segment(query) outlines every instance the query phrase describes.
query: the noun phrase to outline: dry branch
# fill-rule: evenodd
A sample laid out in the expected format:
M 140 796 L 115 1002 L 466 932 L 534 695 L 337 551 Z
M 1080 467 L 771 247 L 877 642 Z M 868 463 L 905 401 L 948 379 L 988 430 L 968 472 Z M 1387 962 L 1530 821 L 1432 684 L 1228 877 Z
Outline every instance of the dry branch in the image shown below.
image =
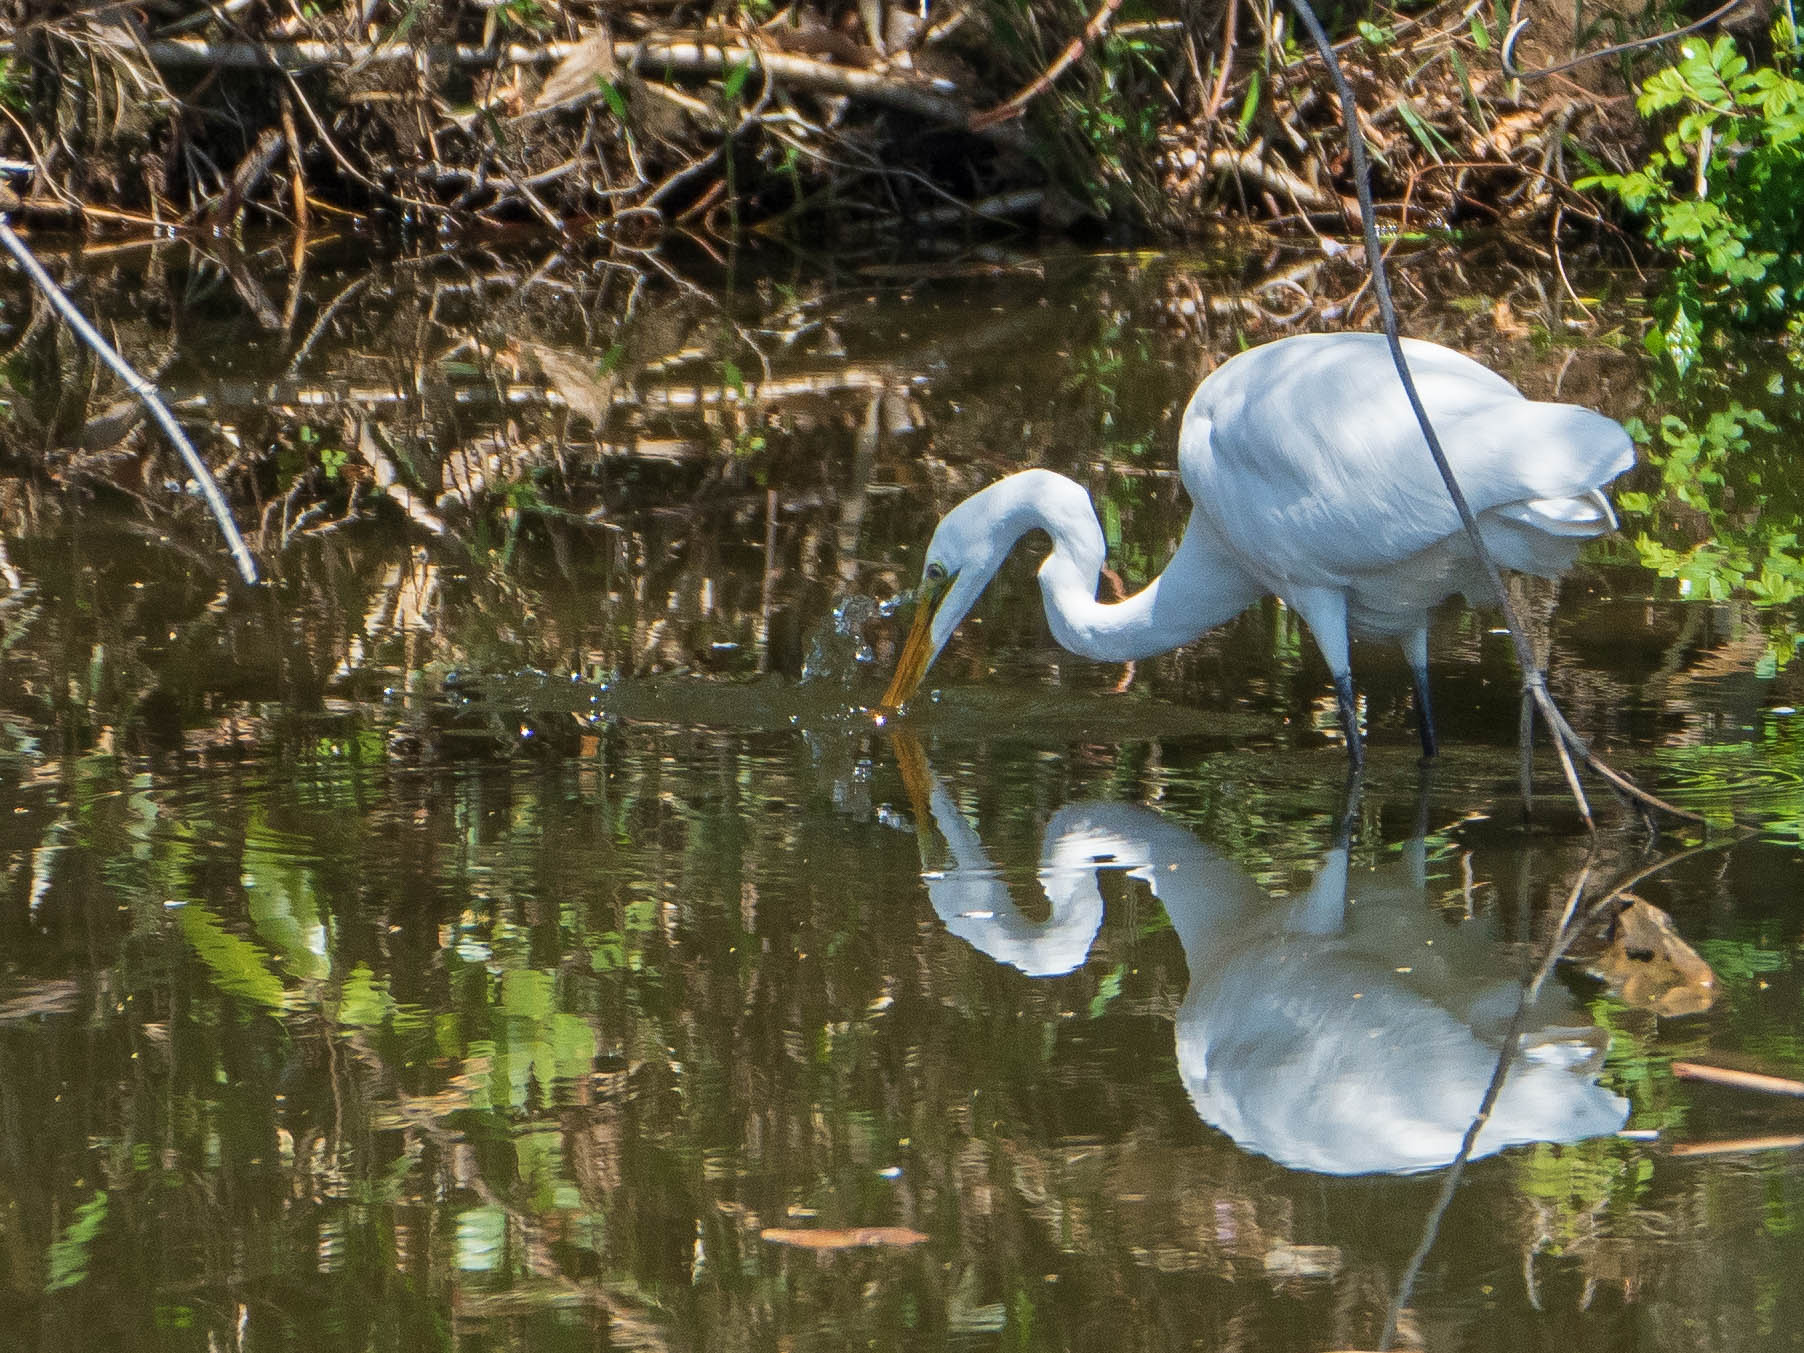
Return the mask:
M 970 110 L 952 82 L 901 70 L 880 71 L 841 65 L 739 43 L 716 43 L 697 35 L 672 35 L 613 42 L 614 59 L 620 66 L 651 74 L 670 72 L 715 77 L 743 67 L 752 78 L 767 77 L 793 88 L 852 97 L 956 126 L 967 124 Z M 280 70 L 293 74 L 340 62 L 356 67 L 399 64 L 457 69 L 535 68 L 558 65 L 582 47 L 583 43 L 555 42 L 488 47 L 475 45 L 394 43 L 377 47 L 304 40 L 261 43 L 178 38 L 145 43 L 141 51 L 161 69 Z M 13 55 L 11 42 L 0 42 L 0 54 Z

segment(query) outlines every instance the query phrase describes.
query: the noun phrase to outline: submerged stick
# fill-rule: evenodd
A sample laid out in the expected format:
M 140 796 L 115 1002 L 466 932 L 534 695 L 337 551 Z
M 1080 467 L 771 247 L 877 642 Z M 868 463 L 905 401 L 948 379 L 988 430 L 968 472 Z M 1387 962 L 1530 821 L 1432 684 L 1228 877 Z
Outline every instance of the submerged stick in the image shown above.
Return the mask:
M 1524 696 L 1531 700 L 1550 730 L 1567 784 L 1587 828 L 1595 832 L 1595 823 L 1573 760 L 1575 755 L 1623 796 L 1634 802 L 1651 822 L 1655 811 L 1677 819 L 1702 823 L 1702 817 L 1676 807 L 1641 788 L 1599 759 L 1571 728 L 1555 704 L 1528 641 L 1524 627 L 1420 397 L 1404 353 L 1377 228 L 1369 177 L 1369 165 L 1353 92 L 1310 0 L 1289 0 L 1325 63 L 1340 102 L 1344 134 L 1361 215 L 1362 235 L 1374 293 L 1392 359 L 1431 456 L 1503 615 L 1521 668 Z
M 42 266 L 4 218 L 0 216 L 0 243 L 18 262 L 25 273 L 80 338 L 114 371 L 144 406 L 172 442 L 200 489 L 220 528 L 245 583 L 254 585 L 258 580 L 257 566 L 237 527 L 217 481 L 152 384 L 142 377 L 104 338 Z
M 1670 1065 L 1674 1076 L 1679 1079 L 1704 1082 L 1726 1087 L 1804 1099 L 1804 1081 L 1764 1074 L 1717 1067 L 1685 1061 L 1675 1061 Z
M 1667 1153 L 1673 1157 L 1702 1157 L 1804 1148 L 1804 1135 L 1770 1135 L 1764 1136 L 1679 1143 L 1673 1145 Z

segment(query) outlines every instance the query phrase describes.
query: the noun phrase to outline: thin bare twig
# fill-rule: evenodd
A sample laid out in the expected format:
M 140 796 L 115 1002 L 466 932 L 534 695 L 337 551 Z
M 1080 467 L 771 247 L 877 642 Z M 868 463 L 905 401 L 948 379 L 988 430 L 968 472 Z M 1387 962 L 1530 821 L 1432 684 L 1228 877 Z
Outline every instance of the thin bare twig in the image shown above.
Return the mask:
M 1074 37 L 1042 73 L 1005 102 L 991 109 L 972 114 L 969 123 L 970 130 L 980 131 L 1020 115 L 1030 101 L 1050 87 L 1056 80 L 1082 53 L 1088 45 L 1096 40 L 1105 32 L 1124 0 L 1104 0 L 1082 31 Z
M 245 582 L 254 585 L 258 577 L 256 565 L 238 529 L 215 478 L 158 393 L 100 334 L 47 272 L 6 221 L 0 215 L 0 244 L 14 257 L 27 276 L 77 334 L 128 387 L 167 435 L 194 478 L 217 522 Z
M 1701 18 L 1681 27 L 1642 38 L 1611 45 L 1573 58 L 1559 64 L 1530 71 L 1522 71 L 1514 63 L 1514 48 L 1531 21 L 1519 17 L 1520 0 L 1512 5 L 1511 22 L 1500 50 L 1500 64 L 1506 77 L 1527 81 L 1543 78 L 1568 71 L 1591 61 L 1648 47 L 1698 30 L 1718 20 L 1748 0 L 1730 0 Z
M 1220 64 L 1203 113 L 1203 121 L 1211 124 L 1224 102 L 1232 71 L 1234 50 L 1236 42 L 1240 0 L 1228 0 L 1225 7 L 1221 44 Z

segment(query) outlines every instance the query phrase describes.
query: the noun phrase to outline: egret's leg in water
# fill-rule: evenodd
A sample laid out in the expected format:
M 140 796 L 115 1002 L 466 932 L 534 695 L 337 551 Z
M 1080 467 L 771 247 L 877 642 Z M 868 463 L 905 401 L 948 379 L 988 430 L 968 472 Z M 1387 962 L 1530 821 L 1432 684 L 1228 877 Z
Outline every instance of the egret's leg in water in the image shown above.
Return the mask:
M 1341 671 L 1333 675 L 1340 717 L 1345 734 L 1349 760 L 1350 776 L 1356 776 L 1363 767 L 1363 744 L 1359 728 L 1357 699 L 1350 671 Z
M 1335 848 L 1344 851 L 1349 849 L 1358 823 L 1363 794 L 1363 777 L 1358 766 L 1350 764 L 1344 788 L 1340 813 L 1337 820 L 1334 841 Z
M 1432 761 L 1438 754 L 1438 741 L 1435 728 L 1429 686 L 1427 638 L 1426 624 L 1404 637 L 1401 645 L 1411 670 L 1414 689 L 1424 763 Z
M 1303 588 L 1281 598 L 1300 615 L 1313 636 L 1333 678 L 1351 766 L 1357 772 L 1363 765 L 1363 747 L 1359 729 L 1357 704 L 1350 667 L 1346 598 L 1343 592 L 1330 588 Z
M 1415 690 L 1420 739 L 1423 753 L 1422 762 L 1426 764 L 1434 761 L 1438 754 L 1438 743 L 1430 696 L 1428 671 L 1426 665 L 1412 667 L 1412 676 Z
M 1535 707 L 1532 693 L 1525 684 L 1521 699 L 1519 722 L 1519 779 L 1524 819 L 1531 817 L 1533 810 L 1533 771 L 1532 766 Z

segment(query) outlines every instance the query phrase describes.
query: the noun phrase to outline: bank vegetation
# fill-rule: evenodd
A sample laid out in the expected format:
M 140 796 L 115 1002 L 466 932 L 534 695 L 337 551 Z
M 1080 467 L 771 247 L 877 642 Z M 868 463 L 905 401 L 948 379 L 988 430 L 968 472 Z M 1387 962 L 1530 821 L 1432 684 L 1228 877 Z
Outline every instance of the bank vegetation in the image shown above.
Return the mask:
M 899 240 L 1011 229 L 1168 238 L 1199 231 L 1223 213 L 1343 235 L 1352 209 L 1336 99 L 1287 8 L 1270 0 L 937 0 L 741 0 L 370 0 L 306 5 L 257 0 L 67 7 L 3 0 L 0 20 L 0 205 L 28 228 L 110 233 L 379 228 L 461 237 L 524 227 L 646 251 L 677 232 L 718 251 L 752 231 L 796 241 Z M 1384 210 L 1399 231 L 1597 216 L 1570 184 L 1583 172 L 1633 167 L 1639 142 L 1626 56 L 1541 78 L 1513 79 L 1502 58 L 1512 28 L 1518 65 L 1535 68 L 1684 18 L 1634 6 L 1572 7 L 1521 0 L 1514 7 L 1468 4 L 1325 11 L 1358 95 Z

